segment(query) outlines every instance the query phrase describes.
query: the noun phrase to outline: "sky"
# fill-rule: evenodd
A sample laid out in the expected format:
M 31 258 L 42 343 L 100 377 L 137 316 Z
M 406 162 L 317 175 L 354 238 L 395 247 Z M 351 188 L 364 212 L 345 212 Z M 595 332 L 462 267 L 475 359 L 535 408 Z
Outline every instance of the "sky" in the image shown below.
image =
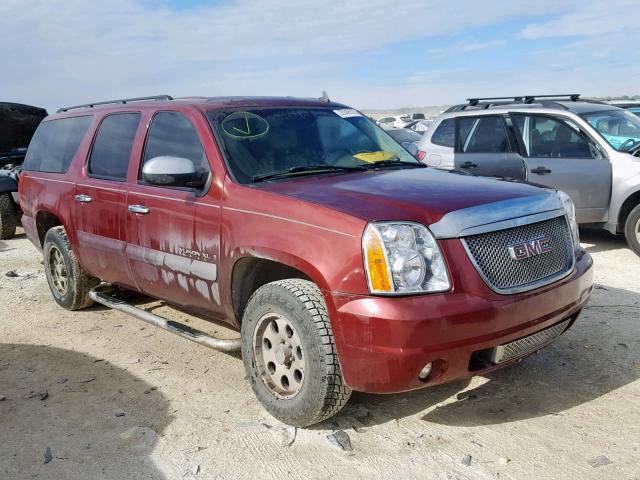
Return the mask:
M 331 98 L 361 109 L 387 109 L 458 103 L 469 97 L 541 94 L 580 93 L 586 96 L 640 95 L 640 30 L 631 18 L 637 16 L 640 0 L 415 0 L 411 1 L 369 0 L 315 1 L 295 0 L 114 0 L 89 2 L 85 0 L 0 0 L 0 99 L 43 106 L 51 111 L 61 106 L 118 98 L 162 94 L 177 96 L 265 95 L 320 96 L 325 89 Z

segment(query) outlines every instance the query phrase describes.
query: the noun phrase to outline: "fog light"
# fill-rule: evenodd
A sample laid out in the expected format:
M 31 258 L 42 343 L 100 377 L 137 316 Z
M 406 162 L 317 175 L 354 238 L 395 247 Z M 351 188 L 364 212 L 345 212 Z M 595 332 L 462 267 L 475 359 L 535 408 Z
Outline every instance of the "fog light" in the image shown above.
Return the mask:
M 422 380 L 426 380 L 427 378 L 430 374 L 432 370 L 432 363 L 430 362 L 423 367 L 419 374 L 419 379 Z

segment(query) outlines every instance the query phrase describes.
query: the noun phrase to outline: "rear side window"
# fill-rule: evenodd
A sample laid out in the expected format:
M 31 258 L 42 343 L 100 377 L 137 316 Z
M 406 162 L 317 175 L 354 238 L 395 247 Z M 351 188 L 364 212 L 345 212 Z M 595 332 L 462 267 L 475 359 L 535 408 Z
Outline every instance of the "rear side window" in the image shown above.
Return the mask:
M 458 119 L 459 125 L 459 137 L 458 151 L 462 153 L 502 153 L 511 151 L 510 145 L 506 128 L 502 118 L 498 116 L 484 116 L 482 117 L 462 117 Z
M 23 166 L 23 170 L 53 173 L 66 173 L 80 144 L 86 133 L 92 120 L 93 116 L 79 116 L 47 121 L 40 124 L 31 142 Z
M 443 120 L 440 124 L 436 129 L 431 138 L 431 142 L 436 145 L 444 146 L 453 148 L 455 140 L 455 130 L 454 126 L 455 122 L 453 118 Z
M 192 161 L 198 171 L 204 174 L 210 171 L 209 164 L 198 135 L 192 123 L 183 115 L 177 112 L 158 112 L 153 119 L 149 131 L 145 147 L 143 165 L 150 159 L 161 156 L 168 156 L 186 158 Z
M 126 179 L 133 143 L 140 119 L 140 113 L 122 113 L 109 115 L 103 119 L 95 139 L 87 167 L 89 176 L 122 181 Z

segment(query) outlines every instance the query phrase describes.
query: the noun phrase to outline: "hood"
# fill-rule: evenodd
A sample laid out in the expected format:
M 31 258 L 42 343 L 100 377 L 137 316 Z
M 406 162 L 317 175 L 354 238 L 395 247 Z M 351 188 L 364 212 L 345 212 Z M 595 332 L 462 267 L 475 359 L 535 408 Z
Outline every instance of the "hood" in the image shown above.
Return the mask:
M 430 168 L 406 168 L 361 172 L 333 174 L 259 184 L 255 188 L 296 198 L 337 210 L 368 221 L 395 220 L 414 221 L 429 225 L 436 222 L 448 213 L 453 211 L 501 201 L 539 195 L 544 192 L 539 188 L 522 183 L 466 175 L 451 171 L 443 171 Z

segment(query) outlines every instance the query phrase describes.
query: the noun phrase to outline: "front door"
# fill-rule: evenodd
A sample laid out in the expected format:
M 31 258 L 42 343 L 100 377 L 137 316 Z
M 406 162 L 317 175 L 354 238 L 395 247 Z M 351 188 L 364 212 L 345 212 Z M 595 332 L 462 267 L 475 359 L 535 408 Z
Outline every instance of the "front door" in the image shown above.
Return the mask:
M 127 210 L 127 185 L 126 181 L 133 143 L 140 121 L 140 112 L 126 112 L 108 115 L 101 121 L 86 164 L 76 181 L 73 212 L 77 233 L 77 246 L 76 253 L 82 265 L 90 272 L 104 281 L 129 287 L 135 287 L 125 255 L 127 236 L 126 226 Z
M 597 144 L 576 124 L 569 120 L 547 115 L 512 113 L 513 121 L 520 137 L 527 167 L 527 180 L 531 183 L 561 190 L 567 193 L 575 204 L 578 223 L 592 223 L 606 221 L 611 189 L 612 179 L 611 164 Z
M 217 283 L 220 231 L 220 206 L 202 191 L 145 184 L 142 179 L 142 169 L 147 161 L 160 156 L 185 158 L 191 160 L 206 176 L 212 172 L 199 136 L 207 132 L 197 130 L 198 117 L 172 111 L 161 111 L 154 114 L 148 131 L 139 171 L 137 184 L 131 185 L 128 198 L 128 220 L 130 235 L 127 253 L 133 276 L 139 288 L 148 295 L 211 314 L 221 311 L 221 302 Z
M 483 176 L 509 178 L 519 180 L 525 180 L 526 176 L 524 162 L 518 151 L 514 138 L 510 133 L 505 119 L 500 115 L 486 115 L 474 117 L 457 117 L 456 122 L 454 165 L 456 169 Z

